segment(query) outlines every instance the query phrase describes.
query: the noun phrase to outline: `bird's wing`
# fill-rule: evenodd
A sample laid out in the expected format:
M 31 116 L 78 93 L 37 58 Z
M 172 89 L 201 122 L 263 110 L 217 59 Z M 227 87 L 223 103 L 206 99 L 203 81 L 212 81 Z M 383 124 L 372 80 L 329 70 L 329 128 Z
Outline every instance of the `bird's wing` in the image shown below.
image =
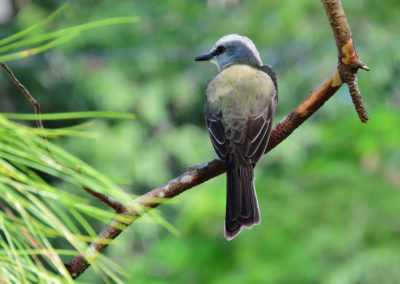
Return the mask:
M 246 158 L 251 160 L 252 164 L 254 165 L 260 160 L 264 153 L 268 143 L 275 111 L 276 101 L 274 97 L 265 108 L 263 112 L 260 115 L 248 118 L 247 125 L 247 130 L 245 143 L 241 147 L 241 152 L 245 154 Z
M 214 148 L 218 156 L 221 160 L 225 160 L 229 152 L 228 147 L 228 142 L 225 135 L 224 128 L 221 121 L 222 115 L 221 113 L 215 115 L 206 105 L 205 112 L 205 117 L 206 123 L 211 140 Z
M 258 162 L 264 153 L 268 142 L 277 103 L 277 85 L 276 76 L 271 66 L 265 65 L 259 69 L 271 77 L 275 87 L 272 98 L 261 111 L 253 116 L 248 117 L 247 124 L 244 125 L 239 121 L 230 125 L 229 129 L 224 129 L 222 122 L 222 114 L 211 111 L 207 103 L 205 110 L 205 118 L 211 140 L 214 148 L 219 158 L 225 161 L 230 153 L 235 153 L 240 164 L 245 165 L 250 161 L 254 165 Z
M 268 65 L 264 65 L 259 69 L 266 73 L 272 80 L 274 84 L 275 88 L 274 93 L 271 100 L 265 107 L 262 112 L 254 116 L 248 118 L 247 127 L 246 140 L 244 144 L 241 148 L 241 152 L 245 154 L 246 158 L 250 159 L 253 165 L 254 165 L 260 160 L 264 153 L 268 143 L 272 125 L 276 107 L 277 106 L 278 96 L 277 82 L 276 75 L 272 67 Z

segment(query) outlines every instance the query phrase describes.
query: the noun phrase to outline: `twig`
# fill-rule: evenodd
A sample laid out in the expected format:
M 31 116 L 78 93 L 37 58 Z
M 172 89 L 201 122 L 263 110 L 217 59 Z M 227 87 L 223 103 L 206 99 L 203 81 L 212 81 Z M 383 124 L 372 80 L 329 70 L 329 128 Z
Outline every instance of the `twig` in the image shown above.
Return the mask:
M 191 168 L 180 176 L 134 200 L 132 203 L 138 205 L 141 211 L 136 210 L 132 210 L 123 215 L 132 217 L 130 222 L 121 227 L 121 222 L 114 220 L 107 224 L 97 238 L 111 240 L 117 237 L 126 227 L 130 225 L 137 219 L 143 215 L 143 210 L 149 210 L 156 207 L 161 204 L 160 199 L 167 200 L 174 197 L 191 188 L 217 176 L 225 172 L 223 164 L 218 158 L 211 161 Z M 271 150 L 285 139 L 299 126 L 326 102 L 339 88 L 342 84 L 336 68 L 333 73 L 318 87 L 310 94 L 307 99 L 275 126 L 272 132 L 266 152 Z M 68 263 L 66 266 L 72 277 L 75 279 L 85 271 L 90 265 L 89 261 L 83 256 L 78 256 Z M 95 250 L 101 254 L 110 242 L 97 243 L 93 242 L 90 246 L 90 250 Z
M 44 130 L 44 126 L 40 117 L 41 112 L 40 111 L 40 105 L 38 101 L 33 98 L 33 97 L 27 89 L 16 77 L 13 73 L 11 69 L 4 63 L 0 61 L 0 65 L 8 74 L 10 78 L 14 83 L 18 87 L 33 106 L 35 110 L 36 119 L 36 123 L 38 128 Z M 81 187 L 88 193 L 92 195 L 102 202 L 114 209 L 118 213 L 124 213 L 127 209 L 123 204 L 116 200 L 104 194 L 95 191 L 85 186 Z M 62 166 L 67 170 L 80 173 L 80 170 L 74 170 L 69 167 L 57 159 L 57 158 L 50 149 L 46 135 L 41 135 L 41 137 L 44 141 L 46 146 L 45 147 L 46 150 L 52 158 L 55 161 Z
M 322 0 L 326 13 L 334 35 L 338 52 L 338 68 L 340 76 L 343 82 L 347 84 L 354 105 L 360 119 L 363 123 L 367 123 L 369 117 L 366 109 L 362 101 L 360 92 L 357 83 L 357 73 L 359 68 L 369 71 L 369 67 L 362 62 L 357 55 L 353 43 L 351 31 L 342 7 L 340 0 Z
M 121 214 L 127 211 L 126 207 L 120 202 L 111 197 L 101 193 L 94 191 L 89 188 L 85 186 L 81 186 L 86 192 L 92 195 L 102 202 L 104 203 L 115 210 L 115 212 Z
M 36 123 L 38 128 L 43 130 L 44 128 L 42 121 L 40 117 L 40 105 L 38 101 L 36 101 L 27 89 L 16 77 L 13 73 L 11 69 L 4 63 L 0 61 L 0 65 L 8 74 L 10 78 L 14 83 L 22 92 L 32 105 L 34 107 L 36 118 Z M 47 138 L 44 134 L 40 136 L 45 140 L 46 144 L 46 149 L 48 152 L 50 151 L 47 144 Z

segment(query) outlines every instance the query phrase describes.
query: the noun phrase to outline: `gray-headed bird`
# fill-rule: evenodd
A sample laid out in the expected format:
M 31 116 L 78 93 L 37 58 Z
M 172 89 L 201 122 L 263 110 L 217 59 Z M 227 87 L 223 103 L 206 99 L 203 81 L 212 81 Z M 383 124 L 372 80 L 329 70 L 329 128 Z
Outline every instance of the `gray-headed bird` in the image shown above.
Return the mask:
M 227 193 L 225 227 L 225 236 L 227 240 L 233 239 L 240 231 L 243 226 L 249 228 L 260 223 L 260 214 L 254 184 L 254 167 L 263 155 L 267 147 L 278 98 L 276 75 L 271 66 L 263 65 L 259 53 L 254 44 L 249 38 L 235 34 L 230 34 L 220 38 L 210 51 L 195 58 L 196 61 L 210 61 L 216 64 L 218 68 L 218 74 L 211 80 L 206 89 L 205 118 L 212 144 L 219 158 L 223 161 L 227 175 Z

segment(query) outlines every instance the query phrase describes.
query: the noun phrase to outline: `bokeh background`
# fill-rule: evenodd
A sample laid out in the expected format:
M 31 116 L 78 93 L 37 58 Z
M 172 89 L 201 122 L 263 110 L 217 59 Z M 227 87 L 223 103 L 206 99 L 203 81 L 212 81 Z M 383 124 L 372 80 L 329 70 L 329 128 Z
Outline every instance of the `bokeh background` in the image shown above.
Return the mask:
M 129 273 L 125 283 L 400 283 L 400 80 L 400 39 L 398 35 L 400 4 L 397 0 L 387 0 L 384 4 L 371 0 L 351 0 L 343 3 L 352 31 L 358 55 L 371 68 L 370 72 L 360 72 L 359 85 L 371 118 L 365 126 L 358 119 L 346 88 L 342 88 L 324 107 L 260 162 L 256 170 L 256 185 L 262 218 L 261 225 L 244 231 L 231 243 L 223 238 L 225 206 L 225 175 L 218 177 L 188 191 L 160 207 L 161 216 L 172 225 L 172 229 L 145 217 L 126 231 L 104 252 Z M 157 1 L 72 1 L 69 9 L 43 29 L 47 31 L 115 16 L 140 16 L 140 23 L 106 27 L 87 32 L 73 40 L 40 55 L 7 62 L 18 77 L 40 102 L 43 113 L 95 110 L 135 113 L 136 120 L 98 120 L 90 130 L 97 133 L 96 138 L 60 138 L 55 142 L 120 183 L 130 193 L 141 194 L 168 181 L 194 165 L 207 161 L 215 157 L 203 120 L 204 89 L 211 77 L 217 73 L 214 65 L 192 61 L 195 56 L 209 49 L 223 34 L 236 33 L 248 36 L 254 41 L 264 62 L 273 65 L 277 72 L 280 98 L 275 123 L 291 111 L 333 70 L 337 62 L 336 47 L 321 1 L 306 0 L 290 1 L 250 1 L 228 0 L 188 1 L 175 0 Z M 0 38 L 28 27 L 43 19 L 60 6 L 59 1 L 0 0 Z M 0 77 L 0 112 L 32 113 L 31 107 L 2 71 Z M 76 124 L 81 121 L 46 121 L 45 127 L 52 128 Z M 91 283 L 102 283 L 90 268 L 80 279 Z

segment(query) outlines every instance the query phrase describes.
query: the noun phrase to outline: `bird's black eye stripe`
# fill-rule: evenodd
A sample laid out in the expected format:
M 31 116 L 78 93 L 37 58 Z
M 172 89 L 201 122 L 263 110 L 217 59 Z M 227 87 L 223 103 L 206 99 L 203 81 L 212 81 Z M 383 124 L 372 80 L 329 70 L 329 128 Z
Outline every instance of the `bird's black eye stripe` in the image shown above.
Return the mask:
M 221 45 L 220 45 L 215 49 L 214 54 L 217 55 L 218 55 L 224 52 L 225 51 L 225 47 Z

